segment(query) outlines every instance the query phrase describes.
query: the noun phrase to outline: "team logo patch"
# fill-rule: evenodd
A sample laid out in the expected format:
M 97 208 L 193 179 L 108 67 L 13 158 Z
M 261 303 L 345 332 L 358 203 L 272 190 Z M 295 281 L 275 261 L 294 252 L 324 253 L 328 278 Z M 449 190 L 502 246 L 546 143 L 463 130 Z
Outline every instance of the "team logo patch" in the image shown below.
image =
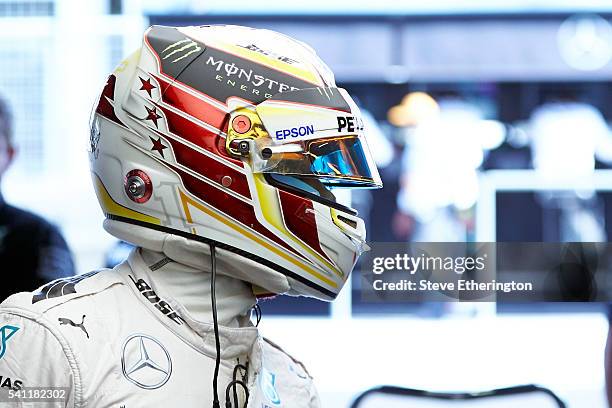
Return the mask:
M 124 343 L 121 361 L 123 374 L 126 379 L 141 388 L 146 389 L 156 389 L 161 387 L 169 380 L 172 370 L 172 362 L 169 353 L 159 341 L 150 336 L 142 334 L 136 334 L 129 337 Z
M 275 387 L 276 375 L 268 370 L 264 367 L 262 370 L 260 380 L 260 385 L 263 392 L 266 397 L 272 404 L 276 405 L 280 405 L 281 401 Z
M 6 352 L 7 342 L 20 328 L 15 326 L 7 325 L 6 325 L 0 328 L 0 358 L 1 360 L 5 353 Z

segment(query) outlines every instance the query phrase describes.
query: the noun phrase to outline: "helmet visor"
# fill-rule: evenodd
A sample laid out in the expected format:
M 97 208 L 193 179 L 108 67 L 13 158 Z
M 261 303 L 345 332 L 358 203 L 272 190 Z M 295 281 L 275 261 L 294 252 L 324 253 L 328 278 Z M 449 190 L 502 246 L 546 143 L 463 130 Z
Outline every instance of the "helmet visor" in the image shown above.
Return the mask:
M 359 110 L 346 91 L 340 88 L 311 88 L 280 93 L 258 105 L 256 109 L 268 135 L 255 140 L 255 153 L 252 157 L 253 172 L 277 174 L 313 178 L 330 187 L 377 188 L 382 186 L 379 174 L 370 153 L 366 138 L 366 132 Z

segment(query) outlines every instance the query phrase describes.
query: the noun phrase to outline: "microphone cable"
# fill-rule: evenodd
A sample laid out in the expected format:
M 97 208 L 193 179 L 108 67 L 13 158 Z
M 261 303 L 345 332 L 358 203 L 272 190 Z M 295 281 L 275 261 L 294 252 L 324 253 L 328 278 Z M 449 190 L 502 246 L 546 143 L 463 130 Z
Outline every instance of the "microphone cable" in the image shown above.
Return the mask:
M 218 393 L 218 379 L 220 367 L 221 353 L 216 302 L 216 248 L 214 243 L 210 243 L 211 259 L 211 299 L 214 331 L 216 352 L 215 366 L 213 380 L 213 408 L 221 408 Z M 238 408 L 238 401 L 236 387 L 241 385 L 245 392 L 245 402 L 244 407 L 246 408 L 249 398 L 249 393 L 247 385 L 245 383 L 248 372 L 248 362 L 247 365 L 237 364 L 233 371 L 233 376 L 232 381 L 226 386 L 226 400 L 225 404 L 226 408 L 232 408 L 230 395 L 230 391 L 233 390 L 235 407 L 233 408 Z M 237 379 L 238 369 L 244 369 L 245 374 L 241 380 Z M 258 316 L 257 325 L 261 319 L 261 311 L 257 304 L 256 315 Z
M 232 380 L 226 388 L 226 408 L 238 408 L 239 406 L 237 391 L 236 386 L 238 385 L 242 386 L 245 392 L 245 398 L 244 407 L 246 408 L 247 404 L 248 404 L 249 394 L 248 388 L 246 384 L 247 380 L 248 372 L 248 362 L 244 365 L 239 363 L 234 367 Z M 242 379 L 237 379 L 238 372 L 240 369 L 244 370 L 244 375 L 242 375 Z M 230 396 L 230 390 L 233 390 L 234 407 L 232 407 Z
M 257 302 L 252 308 L 252 309 L 255 314 L 256 322 L 255 327 L 258 327 L 260 322 L 262 318 L 262 313 L 260 305 Z
M 216 351 L 216 357 L 213 381 L 213 408 L 220 408 L 220 403 L 218 395 L 218 377 L 219 373 L 221 356 L 220 355 L 220 344 L 216 303 L 216 295 L 215 291 L 216 287 L 216 262 L 215 243 L 210 243 L 211 259 L 211 297 L 213 321 Z

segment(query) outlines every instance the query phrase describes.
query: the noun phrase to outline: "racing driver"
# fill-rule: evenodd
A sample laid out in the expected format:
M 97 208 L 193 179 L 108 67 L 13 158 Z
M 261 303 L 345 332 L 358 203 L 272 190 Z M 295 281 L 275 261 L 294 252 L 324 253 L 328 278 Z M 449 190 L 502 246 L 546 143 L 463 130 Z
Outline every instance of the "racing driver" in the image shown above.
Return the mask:
M 92 112 L 89 156 L 94 187 L 105 217 L 104 227 L 110 234 L 137 247 L 125 262 L 111 270 L 101 270 L 54 281 L 33 292 L 13 295 L 0 306 L 0 400 L 20 407 L 47 400 L 47 406 L 128 408 L 143 407 L 318 407 L 320 403 L 311 379 L 303 365 L 260 335 L 250 318 L 258 297 L 284 294 L 334 300 L 362 251 L 366 249 L 364 224 L 355 211 L 334 200 L 333 188 L 381 188 L 381 181 L 369 151 L 359 110 L 346 91 L 335 86 L 333 74 L 309 46 L 276 32 L 236 26 L 152 27 L 145 33 L 142 48 L 123 61 L 109 77 Z

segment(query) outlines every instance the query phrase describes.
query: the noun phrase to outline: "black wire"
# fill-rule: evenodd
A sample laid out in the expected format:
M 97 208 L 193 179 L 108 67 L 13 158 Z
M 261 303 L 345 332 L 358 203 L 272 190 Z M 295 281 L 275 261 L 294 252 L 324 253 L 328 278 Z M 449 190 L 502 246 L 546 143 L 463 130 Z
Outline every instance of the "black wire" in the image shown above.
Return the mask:
M 236 376 L 237 376 L 239 368 L 240 369 L 244 369 L 245 375 L 242 376 L 242 381 L 244 382 L 245 381 L 248 369 L 245 365 L 239 363 L 234 367 L 232 380 L 235 381 L 237 380 Z M 234 403 L 237 408 L 238 406 L 238 398 L 237 391 L 235 385 L 233 387 L 233 391 Z
M 252 308 L 255 313 L 256 319 L 256 325 L 255 325 L 257 328 L 262 318 L 262 314 L 261 307 L 258 305 L 260 304 L 255 304 Z
M 213 408 L 220 408 L 220 404 L 218 394 L 218 379 L 220 364 L 220 344 L 218 324 L 217 316 L 216 299 L 215 288 L 216 290 L 216 262 L 215 245 L 211 243 L 210 245 L 211 257 L 211 297 L 213 321 L 216 351 L 216 357 L 213 381 Z
M 230 399 L 230 388 L 234 388 L 235 391 L 236 384 L 242 386 L 245 392 L 245 397 L 246 395 L 244 407 L 246 407 L 249 399 L 249 393 L 248 388 L 244 382 L 240 380 L 234 380 L 230 382 L 226 388 L 226 405 L 225 403 L 226 408 L 232 408 L 232 405 Z M 238 408 L 238 403 L 236 399 L 235 401 L 236 407 L 233 408 Z
M 241 364 L 237 364 L 234 368 L 233 375 L 233 380 L 236 380 L 236 376 L 238 371 L 238 369 L 242 369 L 245 371 L 245 375 L 248 369 L 245 365 Z M 245 377 L 244 375 L 243 377 L 243 382 Z

